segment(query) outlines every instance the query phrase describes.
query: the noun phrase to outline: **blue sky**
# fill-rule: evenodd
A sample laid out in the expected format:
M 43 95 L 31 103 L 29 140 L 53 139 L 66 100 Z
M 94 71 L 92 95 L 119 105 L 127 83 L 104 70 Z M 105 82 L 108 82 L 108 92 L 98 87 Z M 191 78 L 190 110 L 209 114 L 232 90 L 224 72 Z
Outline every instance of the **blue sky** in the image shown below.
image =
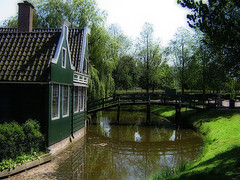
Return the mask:
M 186 16 L 188 11 L 177 4 L 175 0 L 96 0 L 100 9 L 107 11 L 108 17 L 107 24 L 118 24 L 126 35 L 134 39 L 140 36 L 141 29 L 145 22 L 153 23 L 154 31 L 154 36 L 162 41 L 163 45 L 166 45 L 168 41 L 172 38 L 178 27 L 184 27 L 188 28 Z M 0 0 L 0 22 L 8 18 L 17 14 L 17 3 L 22 2 L 21 0 Z

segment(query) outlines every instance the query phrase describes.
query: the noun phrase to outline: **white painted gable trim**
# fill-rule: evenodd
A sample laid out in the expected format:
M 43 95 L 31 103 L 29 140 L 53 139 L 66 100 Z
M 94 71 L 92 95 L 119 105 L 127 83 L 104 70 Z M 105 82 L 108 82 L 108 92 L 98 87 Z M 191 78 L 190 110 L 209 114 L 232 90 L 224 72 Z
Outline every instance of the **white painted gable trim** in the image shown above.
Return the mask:
M 88 26 L 87 24 L 84 28 L 84 34 L 83 41 L 82 52 L 80 64 L 80 72 L 84 71 L 83 70 L 83 66 L 85 55 L 85 51 L 87 43 L 87 38 L 88 30 Z
M 52 57 L 51 63 L 57 64 L 58 62 L 58 61 L 61 51 L 64 39 L 65 34 L 66 34 L 66 38 L 65 36 L 66 39 L 67 47 L 67 52 L 69 59 L 70 66 L 72 70 L 75 70 L 75 68 L 72 64 L 71 58 L 69 45 L 68 40 L 68 28 L 70 24 L 70 22 L 66 20 L 65 19 L 62 26 L 62 30 L 61 34 L 57 47 L 54 57 L 53 59 Z M 67 27 L 66 29 L 64 28 Z M 66 30 L 67 32 L 64 31 Z
M 64 37 L 63 31 L 62 30 L 61 34 L 57 47 L 57 48 L 55 52 L 54 58 L 52 58 L 51 63 L 57 64 L 61 50 L 61 48 L 63 43 Z

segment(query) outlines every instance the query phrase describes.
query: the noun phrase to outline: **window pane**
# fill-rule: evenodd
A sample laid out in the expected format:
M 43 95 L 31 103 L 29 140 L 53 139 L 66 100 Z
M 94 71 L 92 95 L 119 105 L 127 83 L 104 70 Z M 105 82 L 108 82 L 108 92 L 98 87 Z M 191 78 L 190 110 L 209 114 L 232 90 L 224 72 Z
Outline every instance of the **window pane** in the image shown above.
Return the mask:
M 63 86 L 63 98 L 62 96 L 63 100 L 63 103 L 62 101 L 63 105 L 63 116 L 64 116 L 68 115 L 69 109 L 69 99 L 68 94 L 69 96 L 68 87 L 69 86 Z
M 62 67 L 66 67 L 66 50 L 64 49 L 62 49 Z
M 53 85 L 52 96 L 52 118 L 60 117 L 59 116 L 59 86 L 57 85 Z
M 81 110 L 84 110 L 85 102 L 85 89 L 83 88 L 81 88 Z
M 78 87 L 74 87 L 74 112 L 78 112 L 79 110 L 79 92 Z
M 80 111 L 82 106 L 81 96 L 82 92 L 82 88 L 79 87 L 79 101 Z

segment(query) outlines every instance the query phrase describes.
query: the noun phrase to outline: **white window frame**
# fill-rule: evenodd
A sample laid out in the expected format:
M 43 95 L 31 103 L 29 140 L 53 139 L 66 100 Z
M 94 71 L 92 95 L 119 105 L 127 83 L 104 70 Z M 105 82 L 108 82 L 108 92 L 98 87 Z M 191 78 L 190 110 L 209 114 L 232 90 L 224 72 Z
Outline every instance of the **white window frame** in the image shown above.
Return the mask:
M 52 84 L 52 91 L 51 95 L 52 93 L 51 104 L 51 114 L 52 120 L 56 120 L 60 118 L 60 85 L 58 84 Z M 54 86 L 58 86 L 58 113 L 56 117 L 53 117 L 53 98 Z
M 79 99 L 79 87 L 75 86 L 74 87 L 74 108 L 73 106 L 74 110 L 74 113 L 78 113 L 80 108 Z M 75 95 L 76 97 L 75 93 L 76 91 L 75 90 L 76 88 L 78 93 L 77 100 L 77 110 L 75 110 L 75 101 L 76 103 Z
M 80 112 L 84 111 L 84 91 L 82 87 L 79 89 L 81 90 L 80 97 L 80 103 L 81 101 L 80 106 Z
M 86 111 L 87 109 L 87 88 L 85 88 L 85 94 L 84 92 L 85 96 L 84 101 L 84 107 Z
M 66 48 L 62 47 L 62 68 L 66 68 L 66 62 L 67 64 L 66 59 L 67 55 L 66 57 L 67 52 Z M 65 50 L 65 54 L 64 52 Z
M 68 117 L 69 115 L 69 86 L 65 85 L 62 85 L 62 117 Z M 67 114 L 63 114 L 64 112 L 64 87 L 67 87 L 67 92 L 68 90 L 67 95 Z

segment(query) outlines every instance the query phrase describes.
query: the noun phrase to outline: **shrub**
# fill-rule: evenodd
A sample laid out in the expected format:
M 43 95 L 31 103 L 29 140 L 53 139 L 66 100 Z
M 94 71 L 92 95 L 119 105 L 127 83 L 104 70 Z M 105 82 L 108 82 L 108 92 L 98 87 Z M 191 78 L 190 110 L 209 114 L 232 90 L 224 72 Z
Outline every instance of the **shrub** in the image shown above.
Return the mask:
M 21 154 L 23 150 L 24 146 L 23 143 L 25 139 L 25 135 L 23 130 L 21 126 L 16 122 L 13 122 L 9 123 L 5 123 L 0 125 L 0 148 L 1 146 L 0 152 L 0 156 L 1 160 L 7 158 L 15 158 L 17 154 Z
M 25 140 L 26 150 L 27 153 L 31 153 L 31 154 L 35 152 L 40 152 L 38 151 L 42 150 L 44 142 L 44 137 L 40 131 L 40 127 L 39 123 L 35 120 L 29 119 L 29 121 L 28 119 L 24 125 L 23 123 L 23 130 L 26 136 Z
M 45 148 L 44 137 L 40 131 L 40 126 L 39 124 L 36 120 L 28 119 L 22 126 L 15 122 L 0 124 L 0 162 L 4 160 L 5 159 L 16 159 L 17 156 L 21 156 L 21 155 L 37 153 L 44 148 Z

